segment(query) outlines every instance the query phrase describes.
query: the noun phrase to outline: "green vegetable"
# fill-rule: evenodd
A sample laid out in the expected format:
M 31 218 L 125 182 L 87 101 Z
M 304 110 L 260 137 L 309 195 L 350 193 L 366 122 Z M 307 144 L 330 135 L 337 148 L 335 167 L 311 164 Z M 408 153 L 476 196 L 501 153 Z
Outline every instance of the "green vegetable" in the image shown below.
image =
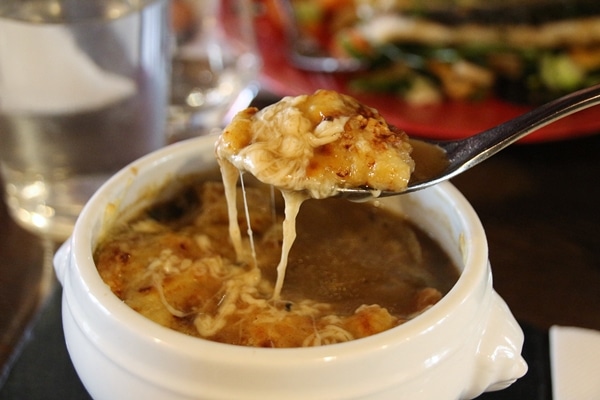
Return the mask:
M 551 90 L 564 91 L 571 91 L 581 87 L 585 79 L 586 72 L 573 62 L 571 58 L 564 54 L 552 55 L 554 54 L 545 54 L 540 61 L 540 76 L 543 83 Z

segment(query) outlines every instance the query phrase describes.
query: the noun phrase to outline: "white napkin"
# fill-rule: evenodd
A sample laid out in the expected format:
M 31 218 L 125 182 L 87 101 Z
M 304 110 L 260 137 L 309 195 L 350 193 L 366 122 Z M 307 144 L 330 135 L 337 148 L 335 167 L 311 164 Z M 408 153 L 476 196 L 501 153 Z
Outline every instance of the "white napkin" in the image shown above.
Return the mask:
M 553 400 L 600 400 L 600 332 L 595 330 L 573 327 L 552 326 L 549 333 L 550 337 L 550 348 Z
M 14 112 L 25 111 L 51 114 L 82 111 L 101 107 L 133 95 L 136 89 L 135 84 L 131 79 L 103 70 L 79 49 L 71 33 L 65 27 L 58 24 L 42 25 L 9 20 L 5 18 L 0 21 L 0 52 L 3 59 L 0 63 L 0 96 L 1 106 L 4 112 Z

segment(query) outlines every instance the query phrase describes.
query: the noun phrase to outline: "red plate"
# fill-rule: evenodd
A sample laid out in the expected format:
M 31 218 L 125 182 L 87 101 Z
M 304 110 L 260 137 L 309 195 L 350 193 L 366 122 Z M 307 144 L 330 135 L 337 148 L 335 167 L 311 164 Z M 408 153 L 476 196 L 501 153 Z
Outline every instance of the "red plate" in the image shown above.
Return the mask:
M 349 94 L 365 104 L 377 109 L 388 122 L 404 130 L 410 135 L 446 140 L 464 138 L 494 126 L 530 110 L 530 107 L 517 105 L 493 98 L 480 102 L 445 102 L 437 105 L 417 106 L 408 104 L 390 95 L 368 95 L 348 92 L 344 75 L 308 72 L 297 69 L 289 63 L 285 50 L 286 42 L 284 35 L 273 20 L 266 17 L 259 20 L 257 24 L 257 34 L 259 47 L 264 63 L 261 79 L 265 89 L 281 96 L 294 96 L 311 93 L 318 89 L 330 89 Z M 558 140 L 593 134 L 600 132 L 600 122 L 597 106 L 572 115 L 547 126 L 523 139 L 522 142 L 537 142 Z

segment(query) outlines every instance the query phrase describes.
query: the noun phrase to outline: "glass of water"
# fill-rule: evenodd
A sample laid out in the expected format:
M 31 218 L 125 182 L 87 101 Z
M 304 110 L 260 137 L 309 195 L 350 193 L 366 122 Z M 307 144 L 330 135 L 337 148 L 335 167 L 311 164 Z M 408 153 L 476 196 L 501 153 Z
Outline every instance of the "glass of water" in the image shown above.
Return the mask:
M 174 48 L 172 57 L 171 86 L 168 132 L 170 141 L 176 141 L 192 137 L 219 132 L 236 112 L 246 107 L 258 92 L 257 78 L 261 63 L 256 47 L 253 23 L 252 0 L 172 0 L 172 19 Z
M 1 0 L 0 5 L 0 170 L 4 184 L 5 200 L 14 219 L 24 227 L 34 232 L 58 240 L 68 237 L 83 206 L 99 186 L 111 175 L 135 159 L 164 145 L 169 81 L 169 0 Z

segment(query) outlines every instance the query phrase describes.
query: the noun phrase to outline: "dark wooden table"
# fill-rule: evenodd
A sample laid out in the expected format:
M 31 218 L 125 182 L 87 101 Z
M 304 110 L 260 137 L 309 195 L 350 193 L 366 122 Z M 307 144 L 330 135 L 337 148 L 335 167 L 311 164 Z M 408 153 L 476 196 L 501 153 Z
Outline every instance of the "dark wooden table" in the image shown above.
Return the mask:
M 517 318 L 544 330 L 553 325 L 573 325 L 600 330 L 600 135 L 570 141 L 514 146 L 458 177 L 453 182 L 471 202 L 481 219 L 487 234 L 495 288 L 506 301 Z
M 4 202 L 0 199 L 0 371 L 3 371 L 2 367 L 7 365 L 8 361 L 15 349 L 22 342 L 23 334 L 55 285 L 54 273 L 51 264 L 51 260 L 56 244 L 39 238 L 19 227 L 9 216 Z M 0 196 L 3 196 L 2 183 L 0 178 Z
M 487 232 L 495 288 L 506 301 L 519 321 L 535 332 L 545 333 L 551 325 L 572 325 L 600 330 L 600 134 L 582 138 L 550 143 L 515 145 L 453 180 L 455 184 L 471 202 L 479 215 Z M 52 293 L 52 282 L 49 261 L 54 246 L 43 242 L 19 228 L 8 218 L 4 204 L 0 204 L 0 351 L 0 363 L 5 367 L 4 382 L 8 376 L 8 361 L 24 341 L 24 332 L 32 332 L 26 328 L 36 325 L 29 322 L 47 293 Z M 55 321 L 52 334 L 60 338 L 60 323 Z M 547 391 L 537 398 L 549 399 Z M 13 357 L 14 365 L 19 366 L 19 357 Z M 59 306 L 55 298 L 54 313 Z

